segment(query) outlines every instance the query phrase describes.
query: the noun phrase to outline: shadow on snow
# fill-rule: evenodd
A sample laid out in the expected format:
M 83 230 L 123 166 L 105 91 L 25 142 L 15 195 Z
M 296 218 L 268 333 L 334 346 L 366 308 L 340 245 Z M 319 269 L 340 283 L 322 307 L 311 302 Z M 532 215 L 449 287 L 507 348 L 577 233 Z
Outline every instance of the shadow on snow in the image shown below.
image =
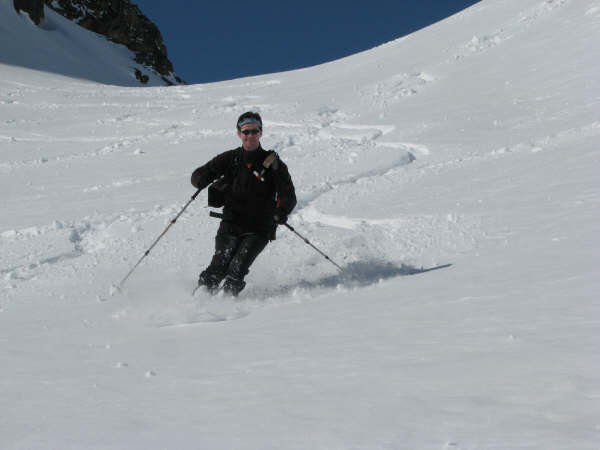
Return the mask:
M 388 262 L 378 261 L 367 261 L 350 263 L 343 268 L 343 272 L 310 281 L 305 280 L 301 280 L 294 284 L 271 289 L 266 289 L 258 287 L 253 287 L 242 294 L 243 297 L 257 298 L 286 295 L 298 289 L 333 288 L 340 286 L 348 288 L 356 288 L 369 286 L 383 280 L 401 276 L 414 275 L 446 268 L 451 267 L 452 264 L 441 265 L 429 268 L 419 268 L 412 266 L 403 264 L 399 266 Z

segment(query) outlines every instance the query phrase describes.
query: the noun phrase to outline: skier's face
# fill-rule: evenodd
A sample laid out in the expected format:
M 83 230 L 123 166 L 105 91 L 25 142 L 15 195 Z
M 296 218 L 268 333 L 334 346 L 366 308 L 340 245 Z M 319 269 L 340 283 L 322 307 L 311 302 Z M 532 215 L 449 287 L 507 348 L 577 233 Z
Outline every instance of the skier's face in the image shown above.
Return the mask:
M 247 151 L 251 151 L 255 150 L 259 147 L 260 143 L 260 137 L 262 136 L 262 132 L 257 124 L 245 124 L 237 131 L 238 135 L 241 139 L 243 148 Z

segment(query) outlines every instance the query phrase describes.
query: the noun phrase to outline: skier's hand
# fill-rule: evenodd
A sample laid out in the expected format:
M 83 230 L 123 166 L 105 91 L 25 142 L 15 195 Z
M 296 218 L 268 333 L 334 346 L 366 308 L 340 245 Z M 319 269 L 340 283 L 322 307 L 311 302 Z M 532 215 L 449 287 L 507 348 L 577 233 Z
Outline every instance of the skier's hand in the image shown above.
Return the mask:
M 285 212 L 277 210 L 274 214 L 273 219 L 276 224 L 283 224 L 287 222 L 287 215 Z

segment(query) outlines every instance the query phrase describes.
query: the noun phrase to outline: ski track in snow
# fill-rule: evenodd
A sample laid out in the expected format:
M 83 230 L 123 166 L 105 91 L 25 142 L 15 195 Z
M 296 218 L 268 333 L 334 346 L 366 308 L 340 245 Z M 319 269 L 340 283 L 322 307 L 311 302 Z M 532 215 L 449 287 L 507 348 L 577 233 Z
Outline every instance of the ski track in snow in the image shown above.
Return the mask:
M 493 49 L 527 30 L 549 13 L 554 13 L 562 7 L 568 4 L 572 0 L 544 0 L 534 7 L 526 11 L 520 13 L 515 17 L 506 23 L 499 29 L 492 33 L 483 35 L 475 36 L 468 42 L 454 55 L 453 60 L 459 60 L 477 54 L 484 53 Z
M 85 218 L 76 222 L 65 222 L 55 221 L 51 225 L 4 231 L 0 235 L 5 258 L 22 262 L 16 266 L 0 268 L 0 273 L 7 289 L 17 289 L 22 282 L 42 278 L 51 278 L 61 271 L 77 271 L 80 263 L 75 260 L 85 257 L 90 257 L 85 266 L 102 264 L 102 260 L 106 258 L 117 249 L 130 248 L 130 251 L 136 251 L 139 243 L 131 244 L 131 236 L 141 232 L 149 223 L 165 221 L 167 217 L 175 214 L 175 206 L 168 208 L 155 208 L 151 211 L 137 212 L 130 212 L 112 217 Z
M 595 121 L 581 127 L 565 129 L 543 137 L 535 138 L 506 147 L 501 147 L 481 153 L 465 154 L 458 158 L 454 159 L 449 159 L 442 162 L 433 162 L 424 167 L 427 171 L 463 167 L 476 162 L 491 162 L 499 158 L 508 157 L 512 155 L 516 156 L 525 153 L 538 153 L 547 150 L 562 149 L 564 144 L 576 138 L 584 139 L 595 138 L 600 135 L 600 121 Z
M 435 82 L 435 77 L 427 72 L 414 72 L 410 73 L 402 73 L 393 75 L 382 81 L 377 82 L 360 90 L 359 94 L 368 104 L 373 105 L 381 109 L 384 109 L 398 102 L 407 97 L 411 97 L 416 95 L 425 88 L 430 83 Z

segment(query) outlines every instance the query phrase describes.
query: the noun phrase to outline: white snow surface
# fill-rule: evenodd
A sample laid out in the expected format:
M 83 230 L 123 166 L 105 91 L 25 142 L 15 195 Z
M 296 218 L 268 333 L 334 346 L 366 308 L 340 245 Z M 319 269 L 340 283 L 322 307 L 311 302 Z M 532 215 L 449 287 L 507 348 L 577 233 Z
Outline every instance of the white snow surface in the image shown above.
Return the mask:
M 146 88 L 114 87 L 0 63 L 0 406 L 0 449 L 596 449 L 600 447 L 599 270 L 600 170 L 600 0 L 485 0 L 462 12 L 409 36 L 347 58 L 308 69 L 203 85 Z M 203 191 L 129 278 L 122 293 L 110 288 L 123 278 L 195 192 L 189 181 L 191 172 L 216 154 L 239 145 L 234 126 L 238 114 L 257 109 L 265 120 L 263 146 L 277 150 L 290 169 L 300 201 L 289 222 L 344 268 L 344 275 L 286 228 L 253 265 L 246 289 L 237 300 L 190 294 L 200 270 L 210 262 L 218 221 L 209 218 Z
M 110 41 L 104 36 L 89 31 L 62 16 L 44 5 L 44 17 L 39 26 L 34 24 L 26 12 L 17 13 L 13 5 L 13 0 L 0 0 L 0 64 L 17 66 L 74 78 L 107 84 L 122 86 L 142 86 L 141 82 L 135 78 L 135 69 L 139 70 L 148 77 L 147 86 L 166 86 L 162 76 L 152 69 L 135 62 L 135 54 L 124 46 Z M 173 75 L 166 78 L 174 84 L 178 84 Z M 73 80 L 63 80 L 63 85 L 69 85 Z M 42 78 L 48 77 L 44 72 Z

